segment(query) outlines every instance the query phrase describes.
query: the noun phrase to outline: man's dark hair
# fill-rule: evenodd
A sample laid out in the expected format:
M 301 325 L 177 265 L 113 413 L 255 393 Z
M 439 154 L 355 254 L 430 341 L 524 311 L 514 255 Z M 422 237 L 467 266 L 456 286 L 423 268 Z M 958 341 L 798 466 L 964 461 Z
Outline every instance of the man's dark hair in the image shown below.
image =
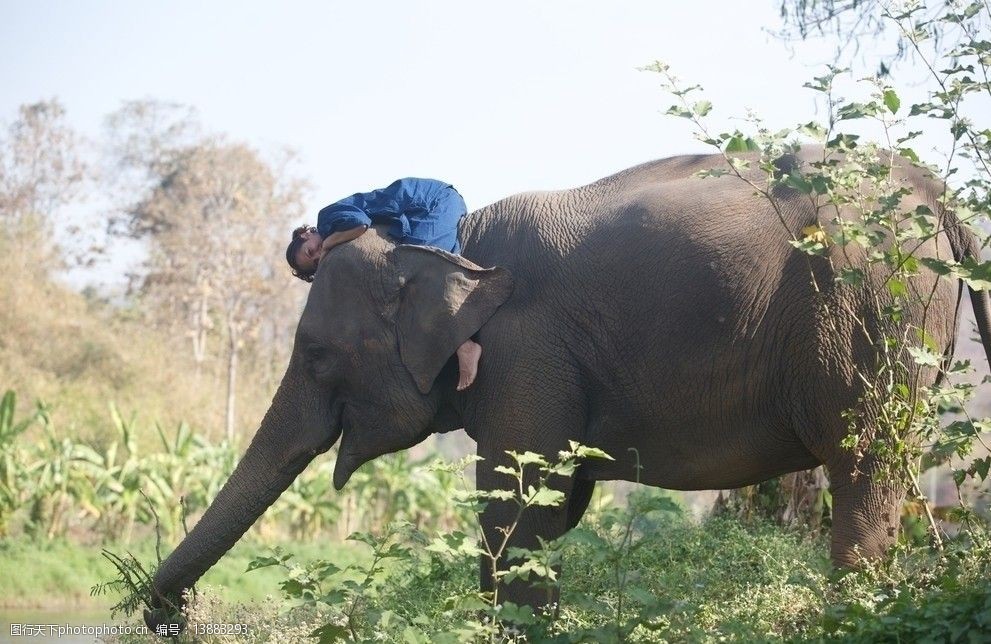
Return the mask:
M 296 266 L 295 259 L 297 253 L 304 242 L 303 234 L 310 231 L 317 232 L 314 227 L 304 225 L 296 228 L 292 233 L 291 241 L 287 247 L 286 252 L 286 259 L 292 270 L 292 275 L 307 282 L 313 282 L 315 271 L 302 271 Z

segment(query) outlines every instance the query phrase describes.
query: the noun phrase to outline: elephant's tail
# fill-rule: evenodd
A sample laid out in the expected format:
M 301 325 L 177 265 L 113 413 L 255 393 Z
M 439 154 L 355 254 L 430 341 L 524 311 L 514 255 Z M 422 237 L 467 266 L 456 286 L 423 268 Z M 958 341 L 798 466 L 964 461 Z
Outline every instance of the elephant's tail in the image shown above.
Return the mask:
M 991 302 L 987 291 L 981 291 L 968 287 L 977 325 L 984 350 L 990 367 L 991 365 Z
M 967 258 L 980 262 L 980 252 L 975 236 L 960 223 L 952 212 L 948 211 L 945 214 L 946 229 L 950 239 L 955 261 L 960 262 Z M 972 306 L 981 341 L 990 367 L 991 365 L 991 300 L 987 291 L 977 290 L 968 286 Z M 961 282 L 961 289 L 965 286 Z

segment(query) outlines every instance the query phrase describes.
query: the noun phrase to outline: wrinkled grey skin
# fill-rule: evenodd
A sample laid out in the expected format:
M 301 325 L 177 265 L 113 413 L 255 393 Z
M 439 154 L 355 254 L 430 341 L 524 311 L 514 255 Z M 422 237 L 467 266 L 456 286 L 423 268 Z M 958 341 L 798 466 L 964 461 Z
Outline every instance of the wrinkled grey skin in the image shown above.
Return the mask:
M 269 410 L 241 463 L 198 524 L 164 563 L 153 581 L 158 592 L 174 593 L 193 584 L 242 535 L 314 457 L 341 440 L 333 484 L 340 490 L 358 466 L 380 455 L 411 447 L 432 433 L 463 427 L 477 443 L 479 488 L 507 487 L 510 479 L 492 471 L 510 449 L 554 455 L 572 440 L 604 449 L 617 460 L 586 462 L 571 481 L 556 482 L 568 495 L 563 508 L 541 508 L 524 515 L 512 545 L 535 546 L 537 537 L 557 538 L 581 518 L 597 480 L 637 479 L 633 448 L 639 453 L 642 483 L 680 490 L 738 487 L 824 463 L 829 471 L 834 510 L 832 556 L 836 565 L 854 565 L 858 556 L 877 557 L 894 541 L 903 491 L 871 481 L 876 464 L 866 457 L 854 477 L 854 455 L 838 446 L 849 429 L 843 411 L 856 407 L 869 426 L 874 410 L 858 402 L 863 392 L 854 367 L 871 374 L 875 353 L 852 314 L 862 317 L 875 337 L 882 325 L 863 290 L 835 289 L 829 263 L 793 250 L 778 214 L 744 182 L 732 177 L 699 179 L 696 171 L 724 165 L 722 157 L 692 156 L 650 162 L 578 189 L 517 195 L 466 216 L 460 231 L 465 260 L 431 249 L 395 245 L 375 230 L 332 250 L 321 262 L 298 328 L 290 364 Z M 919 279 L 920 290 L 934 294 L 925 325 L 931 338 L 951 353 L 959 288 L 934 276 Z M 456 363 L 450 360 L 459 344 L 475 333 L 484 350 L 477 381 L 467 392 L 455 393 Z M 958 259 L 975 250 L 971 236 L 950 223 L 947 234 L 920 250 L 920 254 Z M 806 196 L 784 190 L 777 195 L 786 225 L 795 232 L 817 221 Z M 935 213 L 941 187 L 912 168 L 899 172 L 916 190 L 905 205 L 927 202 Z M 510 508 L 492 503 L 482 518 L 490 540 L 509 519 Z M 547 596 L 520 583 L 505 589 L 504 599 L 539 604 Z M 984 342 L 988 348 L 988 298 L 972 294 Z M 938 374 L 930 369 L 920 371 L 919 386 L 933 383 Z M 906 318 L 922 326 L 922 307 L 905 311 Z M 837 268 L 847 264 L 835 246 L 831 257 Z M 821 158 L 821 150 L 805 150 L 802 157 Z M 823 294 L 813 293 L 810 268 Z M 482 586 L 492 586 L 483 566 Z

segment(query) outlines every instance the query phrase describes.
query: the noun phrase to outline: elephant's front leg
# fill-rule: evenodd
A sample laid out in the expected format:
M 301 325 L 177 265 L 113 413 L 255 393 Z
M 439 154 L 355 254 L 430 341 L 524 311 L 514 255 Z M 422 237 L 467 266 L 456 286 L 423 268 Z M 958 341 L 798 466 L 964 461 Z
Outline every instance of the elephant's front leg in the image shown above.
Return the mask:
M 537 607 L 558 602 L 557 589 L 518 580 L 506 584 L 499 573 L 507 570 L 515 563 L 507 557 L 513 548 L 538 549 L 540 539 L 546 541 L 558 538 L 577 522 L 588 503 L 594 482 L 556 475 L 542 477 L 536 464 L 524 465 L 523 493 L 546 477 L 546 485 L 565 494 L 563 501 L 554 506 L 534 505 L 520 509 L 520 483 L 514 476 L 495 470 L 499 466 L 513 470 L 519 465 L 506 451 L 539 453 L 549 463 L 558 462 L 560 451 L 569 449 L 569 440 L 582 441 L 587 421 L 587 402 L 577 367 L 561 357 L 570 355 L 565 347 L 523 345 L 514 334 L 512 344 L 499 346 L 497 341 L 484 338 L 482 344 L 492 345 L 488 361 L 481 365 L 480 385 L 498 373 L 498 396 L 474 398 L 466 419 L 478 444 L 478 453 L 483 459 L 476 464 L 476 484 L 479 490 L 509 490 L 515 492 L 516 500 L 489 501 L 481 517 L 484 554 L 481 558 L 481 586 L 483 591 L 495 591 L 497 601 Z M 538 338 L 539 334 L 524 334 L 523 338 Z
M 481 589 L 485 592 L 495 592 L 495 602 L 502 603 L 509 601 L 519 605 L 529 605 L 535 608 L 556 605 L 559 595 L 558 588 L 538 583 L 548 581 L 531 577 L 529 581 L 515 580 L 509 583 L 494 583 L 515 564 L 523 563 L 520 559 L 510 556 L 514 548 L 540 549 L 540 539 L 547 541 L 561 537 L 569 528 L 569 505 L 574 498 L 572 480 L 556 476 L 546 482 L 547 486 L 564 493 L 564 500 L 557 506 L 535 506 L 523 507 L 521 498 L 514 501 L 490 501 L 481 517 L 483 540 L 481 547 L 485 552 L 480 558 Z M 487 459 L 477 465 L 477 485 L 482 490 L 511 490 L 519 498 L 519 483 L 513 477 L 492 471 L 492 460 Z M 535 466 L 529 464 L 526 468 L 522 488 L 525 492 L 532 485 L 539 485 Z M 513 467 L 509 461 L 502 458 L 500 464 Z

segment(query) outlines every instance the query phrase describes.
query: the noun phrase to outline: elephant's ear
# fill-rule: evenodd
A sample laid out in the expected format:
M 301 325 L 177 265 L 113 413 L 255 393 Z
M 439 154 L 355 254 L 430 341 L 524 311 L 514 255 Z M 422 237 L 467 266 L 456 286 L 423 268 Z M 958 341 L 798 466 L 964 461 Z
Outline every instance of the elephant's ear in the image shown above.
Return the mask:
M 484 269 L 461 257 L 435 248 L 401 244 L 390 253 L 400 276 L 401 289 L 396 321 L 401 359 L 414 379 L 420 392 L 426 394 L 443 367 L 459 346 L 475 334 L 512 292 L 513 280 L 508 270 L 498 267 Z

